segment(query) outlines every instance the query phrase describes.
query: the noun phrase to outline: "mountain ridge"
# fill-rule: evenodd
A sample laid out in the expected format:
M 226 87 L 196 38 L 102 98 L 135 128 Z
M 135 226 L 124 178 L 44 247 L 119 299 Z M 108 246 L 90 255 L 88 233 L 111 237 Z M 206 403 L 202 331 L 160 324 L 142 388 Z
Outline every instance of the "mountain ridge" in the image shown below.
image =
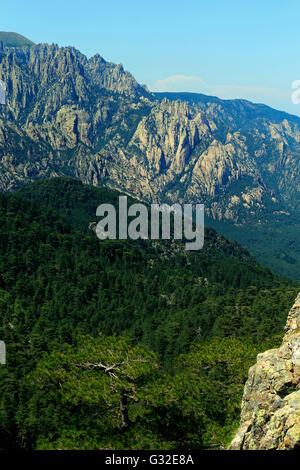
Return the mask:
M 0 77 L 7 85 L 7 107 L 0 107 L 0 190 L 11 191 L 25 182 L 52 176 L 69 176 L 81 179 L 84 183 L 115 188 L 140 199 L 152 201 L 204 203 L 209 219 L 230 232 L 243 243 L 265 264 L 272 264 L 272 269 L 296 279 L 300 279 L 300 251 L 296 248 L 300 243 L 298 202 L 300 198 L 300 122 L 298 118 L 262 105 L 240 100 L 227 101 L 202 95 L 178 94 L 158 97 L 137 83 L 133 76 L 121 66 L 107 62 L 98 54 L 89 59 L 74 48 L 43 44 L 25 48 L 7 49 L 0 59 Z M 277 254 L 265 253 L 260 239 L 269 235 L 269 228 L 276 233 L 276 249 L 283 252 L 281 259 Z M 259 239 L 254 236 L 251 241 L 239 227 L 248 227 Z M 180 97 L 186 100 L 173 99 Z

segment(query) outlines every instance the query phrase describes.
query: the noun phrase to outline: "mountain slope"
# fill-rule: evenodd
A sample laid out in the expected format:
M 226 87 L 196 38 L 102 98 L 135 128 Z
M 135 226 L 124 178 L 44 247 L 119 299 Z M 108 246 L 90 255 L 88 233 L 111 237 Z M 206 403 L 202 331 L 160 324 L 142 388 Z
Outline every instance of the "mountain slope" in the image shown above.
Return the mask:
M 80 180 L 76 180 L 69 178 L 56 177 L 49 179 L 42 179 L 29 185 L 26 185 L 15 193 L 25 199 L 33 201 L 37 204 L 52 210 L 66 219 L 73 229 L 91 235 L 91 224 L 97 223 L 96 210 L 99 204 L 108 203 L 118 208 L 119 202 L 118 197 L 124 193 L 103 187 L 99 188 L 83 184 Z M 220 235 L 213 228 L 205 227 L 205 243 L 203 248 L 200 252 L 195 254 L 195 259 L 201 260 L 203 255 L 210 256 L 224 260 L 225 258 L 232 259 L 232 262 L 239 260 L 244 263 L 248 270 L 258 270 L 265 279 L 280 280 L 284 281 L 282 277 L 274 276 L 269 269 L 260 267 L 254 257 L 243 247 L 234 242 L 230 242 Z M 167 249 L 168 256 L 174 255 L 173 250 L 177 250 L 182 254 L 189 256 L 184 248 L 184 243 L 178 241 L 174 244 L 167 240 L 153 241 L 138 240 L 133 242 L 129 239 L 129 243 L 151 252 L 162 253 L 162 250 Z M 134 203 L 141 202 L 128 196 L 128 207 Z M 242 282 L 243 273 L 240 273 L 238 283 Z M 268 282 L 268 286 L 271 286 L 271 282 Z
M 204 248 L 200 252 L 188 253 L 167 241 L 163 243 L 115 241 L 100 242 L 88 225 L 93 220 L 97 205 L 102 202 L 114 203 L 119 195 L 116 191 L 88 186 L 68 178 L 55 178 L 50 180 L 42 180 L 11 194 L 0 194 L 0 336 L 7 346 L 7 365 L 0 367 L 0 448 L 113 449 L 162 448 L 166 449 L 223 448 L 238 420 L 240 399 L 246 372 L 258 352 L 279 344 L 286 313 L 299 287 L 258 265 L 245 249 L 224 239 L 213 230 L 207 229 Z M 79 335 L 84 335 L 84 345 L 99 338 L 102 345 L 124 347 L 124 335 L 138 348 L 150 347 L 158 356 L 161 366 L 149 387 L 146 398 L 142 400 L 139 393 L 141 384 L 137 384 L 139 407 L 135 402 L 130 410 L 131 426 L 128 430 L 120 429 L 119 401 L 112 408 L 111 393 L 106 394 L 102 379 L 88 373 L 74 379 L 73 371 L 67 361 L 70 351 L 77 343 Z M 71 389 L 66 381 L 64 370 L 71 372 Z M 108 398 L 108 405 L 99 399 L 99 393 Z M 112 409 L 116 410 L 113 420 L 109 417 Z M 59 373 L 56 393 L 56 367 Z M 81 393 L 87 386 L 92 393 Z M 71 391 L 80 393 L 72 399 Z
M 17 33 L 11 32 L 6 32 L 0 31 L 0 43 L 2 42 L 5 47 L 15 47 L 32 46 L 34 43 L 30 40 L 23 36 Z
M 3 192 L 18 188 L 22 183 L 49 176 L 71 176 L 96 186 L 107 185 L 147 201 L 200 202 L 205 204 L 207 216 L 228 236 L 246 244 L 260 260 L 278 272 L 300 280 L 299 226 L 300 150 L 300 118 L 243 100 L 226 100 L 195 94 L 151 94 L 119 65 L 111 64 L 98 55 L 89 59 L 72 47 L 61 48 L 44 44 L 25 48 L 6 49 L 0 58 L 0 77 L 7 85 L 7 106 L 0 106 L 0 187 Z M 269 239 L 275 234 L 275 251 L 264 252 L 264 238 Z

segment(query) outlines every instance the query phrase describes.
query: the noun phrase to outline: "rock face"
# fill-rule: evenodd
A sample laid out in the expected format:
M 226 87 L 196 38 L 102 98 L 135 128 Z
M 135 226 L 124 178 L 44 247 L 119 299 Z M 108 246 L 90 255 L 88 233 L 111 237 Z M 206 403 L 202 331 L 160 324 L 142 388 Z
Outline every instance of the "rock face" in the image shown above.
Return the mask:
M 300 293 L 289 313 L 282 345 L 279 349 L 270 350 L 258 355 L 257 362 L 249 371 L 249 376 L 245 386 L 242 406 L 240 427 L 229 448 L 231 450 L 283 450 L 300 449 Z
M 95 185 L 106 184 L 147 200 L 167 200 L 175 202 L 205 202 L 207 213 L 215 219 L 242 224 L 267 213 L 275 218 L 282 214 L 289 218 L 288 209 L 295 208 L 300 185 L 300 118 L 242 100 L 222 100 L 202 95 L 177 95 L 165 97 L 151 93 L 137 82 L 122 66 L 107 62 L 98 54 L 89 59 L 74 48 L 43 44 L 20 47 L 8 47 L 4 45 L 0 58 L 0 78 L 6 85 L 7 105 L 0 107 L 0 190 L 6 191 L 16 188 L 24 181 L 29 182 L 41 177 L 55 175 L 79 177 L 82 181 Z

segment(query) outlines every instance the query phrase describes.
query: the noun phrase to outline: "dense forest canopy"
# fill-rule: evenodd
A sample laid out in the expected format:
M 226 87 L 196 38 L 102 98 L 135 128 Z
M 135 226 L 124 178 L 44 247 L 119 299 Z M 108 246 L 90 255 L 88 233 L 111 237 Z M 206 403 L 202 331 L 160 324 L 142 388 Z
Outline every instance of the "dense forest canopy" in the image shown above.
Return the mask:
M 249 366 L 255 362 L 256 354 L 268 347 L 279 344 L 287 313 L 298 290 L 298 286 L 260 266 L 250 254 L 236 243 L 228 241 L 212 229 L 206 228 L 204 248 L 198 252 L 185 252 L 180 245 L 167 241 L 100 241 L 89 227 L 90 222 L 96 221 L 96 207 L 103 202 L 116 203 L 119 193 L 105 188 L 94 188 L 68 178 L 56 178 L 37 182 L 14 194 L 0 194 L 0 337 L 7 345 L 7 365 L 0 367 L 0 448 L 51 449 L 123 449 L 224 448 L 238 424 L 242 390 Z

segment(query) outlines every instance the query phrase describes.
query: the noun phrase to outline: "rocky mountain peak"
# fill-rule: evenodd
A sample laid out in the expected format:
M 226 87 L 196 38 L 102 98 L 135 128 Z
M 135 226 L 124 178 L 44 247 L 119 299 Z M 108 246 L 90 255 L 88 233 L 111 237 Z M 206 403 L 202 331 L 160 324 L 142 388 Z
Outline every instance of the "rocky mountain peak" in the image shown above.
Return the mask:
M 94 185 L 107 185 L 148 201 L 204 203 L 207 216 L 217 224 L 230 224 L 230 236 L 249 247 L 262 262 L 283 275 L 300 279 L 300 253 L 293 249 L 298 231 L 297 219 L 300 184 L 300 118 L 260 105 L 243 100 L 226 100 L 194 93 L 176 93 L 154 94 L 139 84 L 123 66 L 106 61 L 99 53 L 89 58 L 73 47 L 60 47 L 56 44 L 23 45 L 19 47 L 4 47 L 0 54 L 0 78 L 6 85 L 6 106 L 0 106 L 0 189 L 7 192 L 23 183 L 52 175 L 71 176 Z M 270 244 L 261 241 L 265 235 L 270 236 L 274 227 L 279 233 L 283 226 L 291 228 L 291 237 L 279 234 L 286 247 L 269 262 L 265 254 Z

